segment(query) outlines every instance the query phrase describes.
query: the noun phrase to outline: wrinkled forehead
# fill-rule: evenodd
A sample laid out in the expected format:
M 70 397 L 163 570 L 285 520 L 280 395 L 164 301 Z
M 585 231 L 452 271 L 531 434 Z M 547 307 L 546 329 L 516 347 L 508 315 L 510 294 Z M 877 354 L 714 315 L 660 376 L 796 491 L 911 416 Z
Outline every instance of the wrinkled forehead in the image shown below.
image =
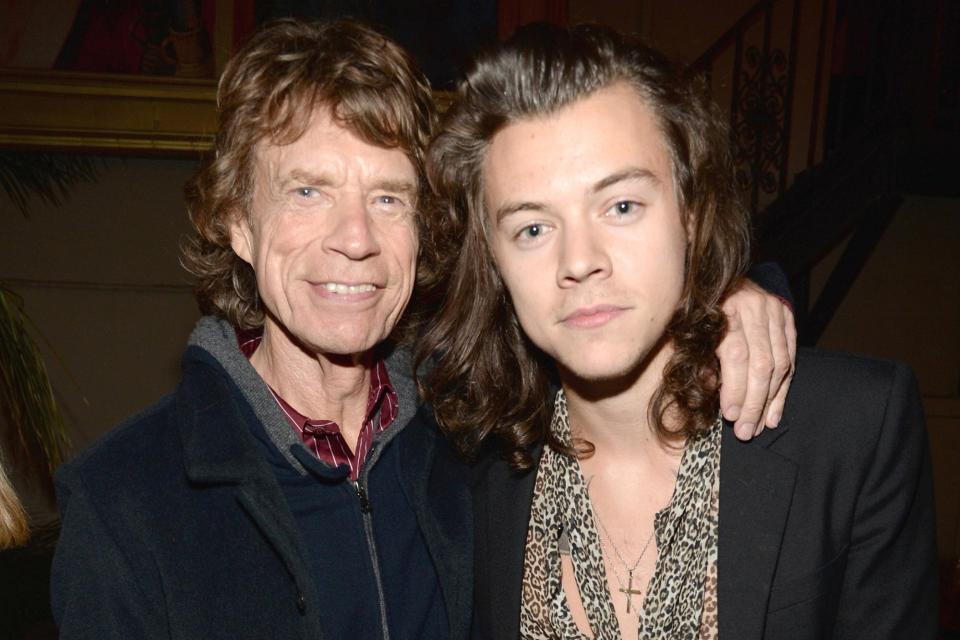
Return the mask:
M 265 105 L 261 117 L 259 144 L 284 146 L 295 143 L 319 120 L 332 123 L 370 144 L 388 149 L 401 149 L 415 167 L 420 165 L 427 137 L 411 123 L 416 119 L 412 112 L 406 112 L 409 105 L 385 104 L 369 96 L 326 94 L 317 87 L 305 87 L 299 90 L 290 92 L 283 100 L 273 104 Z
M 394 184 L 404 183 L 415 197 L 421 183 L 421 176 L 414 158 L 402 147 L 384 145 L 363 135 L 362 131 L 336 115 L 329 107 L 319 105 L 309 117 L 304 119 L 306 126 L 300 127 L 297 136 L 263 137 L 257 142 L 253 156 L 255 182 L 298 179 L 305 182 L 335 184 L 353 170 L 361 173 L 367 182 L 376 181 Z

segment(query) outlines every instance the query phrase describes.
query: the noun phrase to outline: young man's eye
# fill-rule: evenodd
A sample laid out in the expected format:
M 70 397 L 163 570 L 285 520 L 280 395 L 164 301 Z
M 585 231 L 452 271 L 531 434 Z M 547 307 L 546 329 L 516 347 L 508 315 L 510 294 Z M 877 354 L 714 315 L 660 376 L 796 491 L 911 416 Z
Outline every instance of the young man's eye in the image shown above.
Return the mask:
M 641 205 L 638 202 L 626 200 L 622 200 L 615 203 L 611 208 L 611 213 L 620 216 L 632 214 L 637 212 Z
M 541 223 L 531 223 L 523 227 L 517 232 L 515 237 L 518 241 L 525 242 L 531 242 L 536 240 L 548 232 L 547 226 Z

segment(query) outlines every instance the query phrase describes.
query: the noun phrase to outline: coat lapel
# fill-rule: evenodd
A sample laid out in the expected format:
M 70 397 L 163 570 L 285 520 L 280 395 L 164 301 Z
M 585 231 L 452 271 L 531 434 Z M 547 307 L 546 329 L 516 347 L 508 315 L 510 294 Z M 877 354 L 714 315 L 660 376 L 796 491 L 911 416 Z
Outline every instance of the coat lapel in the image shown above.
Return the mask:
M 264 459 L 259 455 L 246 423 L 256 418 L 251 409 L 236 398 L 218 364 L 207 360 L 206 353 L 191 346 L 184 358 L 184 377 L 177 393 L 177 413 L 184 453 L 186 475 L 198 488 L 233 485 L 238 504 L 248 513 L 257 528 L 275 550 L 295 585 L 299 596 L 297 605 L 314 622 L 318 621 L 318 597 L 307 569 L 306 555 L 302 540 L 282 493 Z M 319 628 L 314 624 L 309 637 L 320 637 Z M 205 362 L 190 362 L 191 356 Z
M 725 428 L 722 438 L 720 481 L 718 587 L 719 637 L 749 640 L 762 638 L 768 600 L 796 480 L 796 467 L 794 463 L 769 449 L 769 445 L 787 429 L 785 424 L 775 431 L 767 432 L 748 444 L 738 441 L 730 428 Z

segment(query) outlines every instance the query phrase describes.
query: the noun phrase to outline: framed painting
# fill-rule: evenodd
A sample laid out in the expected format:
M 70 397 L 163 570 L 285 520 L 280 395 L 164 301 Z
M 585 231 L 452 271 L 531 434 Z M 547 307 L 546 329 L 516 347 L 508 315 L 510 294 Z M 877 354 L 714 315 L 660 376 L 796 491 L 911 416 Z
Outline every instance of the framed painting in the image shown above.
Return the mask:
M 7 0 L 0 9 L 0 148 L 42 148 L 84 152 L 195 155 L 209 148 L 216 130 L 216 79 L 234 50 L 257 28 L 276 18 L 325 19 L 350 16 L 375 25 L 411 51 L 436 89 L 439 108 L 449 103 L 450 92 L 472 53 L 518 23 L 541 18 L 557 19 L 565 0 L 538 0 L 532 3 L 509 0 L 251 0 Z
M 0 146 L 7 148 L 47 148 L 95 152 L 192 154 L 210 147 L 216 125 L 215 98 L 217 74 L 233 50 L 236 37 L 250 27 L 245 24 L 244 3 L 221 0 L 10 0 L 0 11 L 0 92 Z

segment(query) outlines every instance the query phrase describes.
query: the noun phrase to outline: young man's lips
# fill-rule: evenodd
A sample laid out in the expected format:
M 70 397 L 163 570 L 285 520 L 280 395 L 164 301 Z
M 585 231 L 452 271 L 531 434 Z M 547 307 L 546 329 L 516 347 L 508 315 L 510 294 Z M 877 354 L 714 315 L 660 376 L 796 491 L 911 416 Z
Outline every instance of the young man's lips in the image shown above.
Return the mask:
M 611 305 L 597 305 L 589 307 L 583 307 L 562 318 L 561 322 L 568 326 L 576 328 L 593 328 L 601 326 L 621 315 L 626 309 L 622 307 Z

